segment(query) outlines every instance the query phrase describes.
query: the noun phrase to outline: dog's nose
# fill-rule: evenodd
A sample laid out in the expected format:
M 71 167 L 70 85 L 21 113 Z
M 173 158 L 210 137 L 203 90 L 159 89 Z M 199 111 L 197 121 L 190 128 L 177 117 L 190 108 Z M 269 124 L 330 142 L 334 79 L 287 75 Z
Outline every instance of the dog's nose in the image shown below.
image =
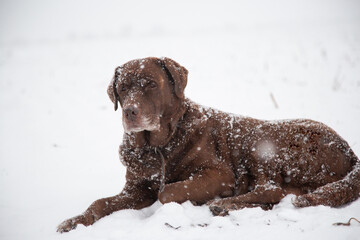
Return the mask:
M 136 118 L 139 112 L 139 111 L 136 105 L 133 105 L 126 107 L 124 111 L 125 116 L 127 120 L 134 121 Z

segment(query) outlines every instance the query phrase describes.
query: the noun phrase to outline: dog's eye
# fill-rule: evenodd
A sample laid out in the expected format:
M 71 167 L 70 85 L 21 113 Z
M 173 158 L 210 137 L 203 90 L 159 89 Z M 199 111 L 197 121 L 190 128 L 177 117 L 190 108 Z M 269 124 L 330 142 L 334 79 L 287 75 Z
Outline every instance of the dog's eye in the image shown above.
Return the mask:
M 154 89 L 158 86 L 157 85 L 154 81 L 151 81 L 148 85 L 149 88 Z
M 127 90 L 125 85 L 121 85 L 120 88 L 121 91 L 126 91 Z

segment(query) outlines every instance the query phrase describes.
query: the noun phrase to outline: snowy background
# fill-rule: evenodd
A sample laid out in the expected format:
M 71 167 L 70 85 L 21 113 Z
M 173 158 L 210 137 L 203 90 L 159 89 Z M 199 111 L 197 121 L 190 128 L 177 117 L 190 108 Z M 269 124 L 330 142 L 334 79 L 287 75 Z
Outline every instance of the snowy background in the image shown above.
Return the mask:
M 296 210 L 291 204 L 291 196 L 287 197 L 272 211 L 249 209 L 234 212 L 228 217 L 212 217 L 207 207 L 194 207 L 190 203 L 162 205 L 158 202 L 143 211 L 126 210 L 115 213 L 86 228 L 80 225 L 77 230 L 61 235 L 55 232 L 57 225 L 65 219 L 81 213 L 96 199 L 117 194 L 124 184 L 125 169 L 118 160 L 117 150 L 122 138 L 121 113 L 115 111 L 105 91 L 115 67 L 131 59 L 152 56 L 167 56 L 177 61 L 190 71 L 186 95 L 196 102 L 230 112 L 264 119 L 309 118 L 324 122 L 333 128 L 348 141 L 359 157 L 360 149 L 360 1 L 342 0 L 302 1 L 287 0 L 221 1 L 200 1 L 136 0 L 132 1 L 46 0 L 0 0 L 0 239 L 65 239 L 261 239 L 357 239 L 360 234 L 360 224 L 354 223 L 349 227 L 333 227 L 332 222 L 346 221 L 351 217 L 360 218 L 360 199 L 343 208 L 333 209 L 321 206 Z

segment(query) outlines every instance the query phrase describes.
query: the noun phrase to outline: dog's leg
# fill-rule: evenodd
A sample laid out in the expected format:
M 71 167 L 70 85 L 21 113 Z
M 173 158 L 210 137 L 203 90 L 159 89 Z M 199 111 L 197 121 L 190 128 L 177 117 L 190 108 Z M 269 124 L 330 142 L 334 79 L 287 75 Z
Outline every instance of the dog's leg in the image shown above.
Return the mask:
M 224 197 L 233 195 L 234 183 L 234 178 L 233 174 L 226 171 L 219 171 L 219 169 L 206 169 L 186 180 L 173 183 L 165 185 L 164 190 L 158 194 L 159 201 L 164 204 L 165 203 L 173 202 L 182 203 L 188 200 L 193 201 L 197 203 L 203 204 L 217 196 L 222 196 Z
M 208 204 L 210 209 L 214 215 L 227 215 L 229 211 L 234 210 L 238 210 L 243 208 L 254 207 L 260 207 L 266 210 L 271 209 L 272 205 L 278 203 L 284 197 L 284 193 L 281 188 L 274 186 L 257 186 L 255 190 L 251 192 L 241 195 L 233 197 L 224 198 L 224 199 L 209 201 Z
M 253 191 L 238 196 L 230 197 L 218 200 L 214 200 L 207 203 L 214 215 L 225 215 L 232 210 L 236 210 L 248 207 L 261 207 L 264 209 L 270 209 L 272 205 L 278 203 L 285 195 L 284 190 L 280 187 L 275 185 L 274 182 L 270 181 L 264 176 L 260 176 L 257 181 L 257 185 Z
M 353 182 L 350 177 L 339 181 L 327 184 L 323 186 L 318 188 L 313 192 L 295 197 L 292 202 L 295 207 L 302 207 L 322 205 L 334 207 L 341 206 L 354 200 L 359 197 L 360 190 L 360 186 L 359 179 L 357 183 Z M 360 168 L 358 171 L 360 177 Z
M 293 201 L 293 205 L 296 207 L 304 207 L 311 206 L 324 205 L 334 207 L 340 206 L 350 202 L 358 198 L 360 193 L 360 160 L 353 154 L 354 161 L 357 162 L 353 169 L 347 176 L 342 179 L 338 181 L 329 183 L 316 189 L 313 192 L 296 197 Z
M 86 226 L 92 225 L 93 223 L 97 221 L 101 218 L 110 214 L 116 211 L 124 209 L 140 209 L 149 206 L 156 201 L 156 194 L 148 188 L 147 184 L 140 183 L 127 182 L 125 186 L 123 191 L 119 194 L 111 197 L 99 199 L 92 203 L 84 213 L 64 221 L 58 226 L 57 231 L 61 233 L 71 231 L 69 230 L 75 229 L 78 224 L 82 224 Z
M 246 203 L 242 203 L 238 202 L 234 203 L 229 202 L 222 204 L 220 204 L 216 203 L 216 200 L 212 200 L 205 204 L 209 205 L 210 211 L 212 212 L 214 216 L 225 216 L 229 214 L 229 211 L 239 210 L 245 208 L 254 208 L 259 207 L 263 209 L 264 210 L 270 210 L 272 209 L 274 204 L 260 204 L 252 203 L 254 204 Z

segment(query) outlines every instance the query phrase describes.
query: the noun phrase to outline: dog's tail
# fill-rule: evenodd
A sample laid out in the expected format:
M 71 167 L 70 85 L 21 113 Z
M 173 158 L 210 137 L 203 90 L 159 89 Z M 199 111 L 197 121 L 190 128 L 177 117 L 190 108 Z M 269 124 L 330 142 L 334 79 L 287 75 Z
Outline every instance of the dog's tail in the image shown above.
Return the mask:
M 355 200 L 359 198 L 360 188 L 360 161 L 353 151 L 348 147 L 345 154 L 349 157 L 353 167 L 351 171 L 342 179 L 338 181 L 330 183 L 318 188 L 313 192 L 303 195 L 296 197 L 293 201 L 293 205 L 296 207 L 301 207 L 321 205 L 329 206 L 334 207 L 340 206 Z

